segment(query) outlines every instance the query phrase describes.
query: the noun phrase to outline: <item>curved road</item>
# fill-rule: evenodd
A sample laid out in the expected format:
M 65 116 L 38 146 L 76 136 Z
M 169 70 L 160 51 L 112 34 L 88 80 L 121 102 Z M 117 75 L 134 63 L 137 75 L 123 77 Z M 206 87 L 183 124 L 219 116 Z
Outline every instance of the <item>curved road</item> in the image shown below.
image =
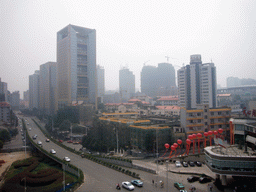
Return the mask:
M 38 136 L 35 142 L 42 141 L 42 146 L 45 150 L 50 151 L 50 149 L 54 149 L 56 152 L 56 156 L 62 159 L 67 156 L 71 159 L 71 163 L 79 168 L 83 171 L 85 180 L 83 184 L 75 191 L 82 192 L 86 191 L 89 192 L 96 192 L 94 191 L 100 192 L 102 191 L 107 192 L 111 192 L 116 191 L 115 187 L 116 183 L 120 184 L 124 181 L 130 181 L 134 178 L 114 170 L 96 163 L 92 161 L 80 157 L 80 156 L 66 150 L 52 142 L 45 142 L 46 138 L 44 135 L 32 120 L 30 117 L 23 118 L 26 119 L 25 124 L 29 123 L 28 128 L 31 128 L 31 131 L 28 131 L 30 137 L 32 138 L 33 135 L 37 134 Z M 132 173 L 133 172 L 139 173 L 145 185 L 141 188 L 135 187 L 135 191 L 145 192 L 162 191 L 167 191 L 166 186 L 163 188 L 156 187 L 151 184 L 152 179 L 157 180 L 155 179 L 166 181 L 166 170 L 161 170 L 158 176 L 150 173 L 131 169 Z M 168 187 L 168 191 L 178 191 L 173 185 L 174 182 L 182 182 L 185 186 L 186 190 L 191 185 L 185 182 L 187 175 L 182 180 L 181 176 L 175 176 L 169 172 L 168 175 L 169 180 Z M 199 191 L 206 191 L 207 189 L 202 190 L 196 190 Z M 127 190 L 122 188 L 121 191 L 125 191 Z

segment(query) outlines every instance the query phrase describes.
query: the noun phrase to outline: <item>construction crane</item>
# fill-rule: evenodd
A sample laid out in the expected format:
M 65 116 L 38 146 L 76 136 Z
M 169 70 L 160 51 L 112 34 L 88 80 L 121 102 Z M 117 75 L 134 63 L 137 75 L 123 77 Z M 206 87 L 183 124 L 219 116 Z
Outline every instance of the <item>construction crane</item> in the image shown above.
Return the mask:
M 148 61 L 144 62 L 143 65 L 144 67 L 146 63 L 150 61 L 149 59 Z

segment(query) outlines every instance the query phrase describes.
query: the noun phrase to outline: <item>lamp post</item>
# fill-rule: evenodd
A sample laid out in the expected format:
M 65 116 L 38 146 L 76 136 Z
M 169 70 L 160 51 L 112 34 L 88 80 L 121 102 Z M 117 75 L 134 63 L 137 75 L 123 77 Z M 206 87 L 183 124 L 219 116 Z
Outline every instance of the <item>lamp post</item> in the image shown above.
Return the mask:
M 65 191 L 65 163 L 63 163 L 63 191 Z

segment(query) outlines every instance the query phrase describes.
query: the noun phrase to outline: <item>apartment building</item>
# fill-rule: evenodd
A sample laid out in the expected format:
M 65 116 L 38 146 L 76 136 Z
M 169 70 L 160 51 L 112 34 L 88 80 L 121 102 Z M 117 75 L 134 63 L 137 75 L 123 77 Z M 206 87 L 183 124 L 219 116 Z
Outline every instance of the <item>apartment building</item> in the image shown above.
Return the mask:
M 229 120 L 231 117 L 231 108 L 209 108 L 209 105 L 201 105 L 196 109 L 186 109 L 183 107 L 181 107 L 180 115 L 181 122 L 181 126 L 185 131 L 187 135 L 192 134 L 200 133 L 203 134 L 203 133 L 211 130 L 212 131 L 216 131 L 220 128 L 222 128 L 227 137 L 229 137 Z

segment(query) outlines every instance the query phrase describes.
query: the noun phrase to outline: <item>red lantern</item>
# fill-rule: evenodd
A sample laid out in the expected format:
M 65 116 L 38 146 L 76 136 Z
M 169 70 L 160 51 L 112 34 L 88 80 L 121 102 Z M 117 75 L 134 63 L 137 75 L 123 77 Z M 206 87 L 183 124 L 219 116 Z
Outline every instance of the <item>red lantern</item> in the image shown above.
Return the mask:
M 172 151 L 176 150 L 175 146 L 172 145 L 171 148 Z
M 189 139 L 186 140 L 187 145 L 190 145 L 191 144 L 191 140 Z
M 164 145 L 166 149 L 169 149 L 170 145 L 167 143 Z
M 218 131 L 220 134 L 223 132 L 223 129 L 219 128 Z
M 212 131 L 208 131 L 208 135 L 210 136 L 214 133 Z
M 197 136 L 196 135 L 196 134 L 192 134 L 194 140 Z
M 177 145 L 179 144 L 175 143 L 172 145 L 176 148 L 179 146 Z
M 208 136 L 208 132 L 204 132 L 204 136 L 207 137 Z
M 188 139 L 191 139 L 189 140 L 193 139 L 193 136 L 192 135 L 188 135 Z
M 216 135 L 219 133 L 216 131 L 214 131 L 213 134 Z
M 198 138 L 201 138 L 202 136 L 201 132 L 200 134 L 199 132 L 197 135 Z
M 177 142 L 180 146 L 182 144 L 182 140 L 178 139 Z

